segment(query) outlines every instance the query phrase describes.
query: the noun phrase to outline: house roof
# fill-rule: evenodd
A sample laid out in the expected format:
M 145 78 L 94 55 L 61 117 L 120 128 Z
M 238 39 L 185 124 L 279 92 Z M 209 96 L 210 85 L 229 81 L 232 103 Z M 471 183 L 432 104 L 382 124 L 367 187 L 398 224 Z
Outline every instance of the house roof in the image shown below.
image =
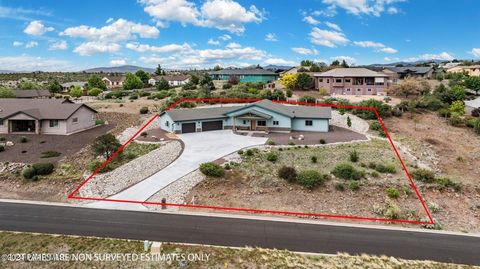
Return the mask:
M 166 75 L 164 76 L 155 76 L 151 78 L 155 80 L 155 81 L 159 81 L 163 78 L 167 81 L 184 81 L 189 79 L 189 76 L 183 75 Z
M 337 68 L 318 74 L 313 75 L 316 77 L 387 77 L 387 75 L 364 68 Z
M 265 113 L 257 111 L 253 108 L 258 107 L 281 114 L 290 118 L 324 118 L 331 119 L 331 107 L 325 107 L 303 106 L 284 105 L 265 99 L 260 101 L 246 105 L 237 106 L 219 107 L 200 108 L 188 109 L 172 109 L 161 114 L 167 113 L 171 117 L 173 121 L 179 121 L 200 120 L 220 118 L 226 118 L 228 115 L 241 110 L 251 108 L 251 111 L 246 112 Z
M 16 90 L 15 93 L 16 98 L 27 98 L 46 97 L 51 97 L 51 93 L 47 90 Z
M 101 79 L 107 79 L 112 82 L 122 82 L 126 79 L 125 78 L 124 76 L 106 76 Z
M 23 113 L 39 120 L 52 119 L 64 120 L 68 118 L 81 107 L 85 107 L 95 112 L 95 110 L 84 104 L 77 104 L 65 99 L 15 99 L 11 98 L 3 99 L 0 98 L 0 118 L 3 119 L 8 118 L 19 113 Z
M 260 69 L 224 69 L 222 70 L 209 72 L 210 75 L 265 75 L 278 76 L 278 74 L 274 72 L 268 70 Z
M 61 84 L 62 87 L 69 88 L 73 86 L 76 86 L 83 87 L 87 85 L 87 82 L 76 81 L 74 82 L 69 82 Z
M 397 73 L 402 73 L 411 72 L 419 74 L 423 74 L 427 73 L 433 69 L 432 67 L 419 67 L 411 66 L 409 67 L 390 67 L 385 69 L 387 69 Z

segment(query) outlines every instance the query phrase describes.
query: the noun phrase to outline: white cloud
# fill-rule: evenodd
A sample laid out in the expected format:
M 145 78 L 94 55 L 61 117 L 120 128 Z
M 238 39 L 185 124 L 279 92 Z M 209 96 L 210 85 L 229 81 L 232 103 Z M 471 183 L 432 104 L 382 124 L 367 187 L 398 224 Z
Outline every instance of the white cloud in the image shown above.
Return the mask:
M 83 38 L 91 40 L 109 42 L 124 41 L 129 40 L 137 36 L 137 35 L 143 38 L 155 38 L 159 36 L 160 31 L 155 27 L 147 25 L 136 23 L 123 19 L 119 19 L 106 26 L 99 28 L 82 25 L 74 27 L 70 27 L 64 30 L 60 35 Z
M 45 26 L 41 21 L 37 20 L 34 21 L 31 21 L 28 25 L 24 30 L 23 32 L 30 35 L 38 36 L 42 35 L 47 32 L 52 31 L 55 29 L 52 27 L 45 27 Z
M 34 41 L 31 41 L 25 44 L 25 48 L 33 48 L 37 46 L 38 46 L 38 42 Z
M 398 52 L 399 51 L 395 49 L 390 47 L 384 47 L 386 48 L 382 48 L 379 50 L 385 53 L 394 54 Z
M 224 41 L 230 40 L 231 38 L 231 36 L 227 34 L 225 34 L 221 36 L 218 38 Z
M 83 43 L 74 49 L 74 52 L 77 53 L 82 56 L 90 56 L 96 53 L 102 53 L 109 52 L 109 53 L 118 51 L 121 47 L 119 44 L 115 43 L 104 42 L 98 41 L 90 41 L 92 42 L 87 42 Z
M 299 54 L 304 55 L 317 55 L 318 53 L 319 52 L 315 49 L 311 49 L 299 47 L 294 47 L 296 48 L 292 48 L 293 51 Z
M 435 54 L 424 54 L 417 57 L 412 57 L 405 60 L 406 61 L 411 62 L 420 61 L 439 60 L 451 61 L 455 58 L 450 54 L 446 52 L 441 52 L 443 53 Z
M 266 33 L 265 40 L 267 41 L 274 42 L 278 41 L 277 36 L 276 38 L 276 34 L 272 33 L 268 33 L 267 35 Z
M 49 50 L 64 50 L 68 49 L 68 45 L 66 41 L 64 40 L 63 40 L 56 42 L 52 43 L 49 47 Z
M 354 41 L 353 43 L 357 46 L 365 48 L 376 48 L 377 50 L 377 51 L 386 53 L 393 54 L 398 52 L 399 51 L 393 48 L 389 47 L 388 47 L 381 43 L 372 41 Z
M 307 16 L 303 18 L 303 22 L 304 21 L 312 25 L 317 25 L 321 22 L 317 20 L 311 16 Z
M 349 65 L 355 64 L 356 63 L 356 59 L 352 57 L 348 56 L 337 56 L 333 57 L 330 57 L 330 60 L 336 60 L 341 61 L 345 60 Z
M 264 63 L 268 65 L 294 65 L 297 64 L 293 61 L 287 60 L 280 58 L 271 58 L 264 61 Z
M 245 31 L 244 24 L 253 22 L 260 23 L 264 18 L 263 13 L 252 5 L 247 9 L 238 3 L 232 0 L 206 0 L 199 9 L 193 2 L 186 0 L 141 0 L 139 1 L 144 7 L 144 11 L 154 18 L 159 21 L 177 21 L 184 25 L 191 24 L 198 26 L 214 28 L 228 31 L 232 33 L 241 33 Z
M 344 45 L 348 43 L 349 41 L 343 33 L 341 32 L 325 30 L 320 29 L 316 27 L 314 27 L 312 31 L 309 35 L 310 35 L 310 40 L 313 44 L 325 46 L 330 47 L 335 47 L 338 45 Z
M 260 60 L 266 56 L 266 52 L 257 49 L 252 47 L 245 47 L 243 48 L 238 48 L 216 49 L 197 50 L 194 54 L 198 54 L 199 57 L 208 60 L 232 59 Z
M 480 48 L 473 48 L 470 53 L 475 56 L 475 57 L 480 58 Z
M 114 59 L 110 61 L 110 65 L 116 65 L 114 66 L 122 65 L 126 65 L 126 60 L 124 59 Z
M 23 42 L 18 41 L 14 41 L 13 44 L 14 47 L 18 47 L 23 46 Z
M 109 18 L 104 22 L 108 24 L 109 23 L 113 22 L 114 20 L 114 19 L 110 17 L 111 18 Z
M 191 49 L 190 45 L 186 43 L 182 44 L 170 44 L 162 46 L 153 46 L 146 44 L 131 43 L 127 43 L 125 47 L 132 50 L 139 52 L 147 52 L 147 51 L 159 53 L 169 53 L 181 51 L 186 51 L 191 50 Z
M 210 45 L 218 45 L 216 46 L 220 45 L 220 42 L 217 40 L 213 40 L 215 39 L 210 38 L 207 43 Z
M 389 58 L 391 57 L 386 57 L 385 56 L 384 61 L 389 62 L 395 61 L 399 61 L 400 59 L 397 57 Z
M 406 1 L 407 0 L 323 0 L 322 3 L 329 5 L 328 9 L 335 9 L 338 7 L 342 8 L 348 12 L 355 15 L 360 15 L 364 14 L 367 15 L 380 16 L 382 12 L 387 12 L 393 14 L 399 12 L 398 8 L 394 7 L 393 4 Z
M 27 55 L 22 55 L 18 56 L 14 56 L 0 57 L 0 66 L 8 66 L 8 69 L 19 71 L 71 71 L 79 67 L 75 67 L 66 61 L 53 59 L 48 59 L 40 57 L 35 57 Z
M 229 43 L 226 47 L 226 48 L 233 49 L 239 48 L 243 47 L 238 43 L 233 42 Z
M 52 16 L 52 12 L 42 9 L 43 8 L 37 9 L 39 8 L 33 9 L 27 9 L 19 7 L 13 8 L 4 6 L 0 6 L 0 18 L 6 18 L 11 19 L 28 21 L 33 20 L 29 17 L 34 16 L 34 17 L 41 16 Z
M 326 9 L 322 10 L 316 10 L 312 12 L 312 15 L 316 16 L 333 17 L 337 14 L 336 6 L 332 5 L 330 7 L 329 5 Z
M 337 24 L 329 22 L 325 22 L 325 26 L 326 25 L 330 28 L 337 31 L 341 32 L 342 30 Z
M 138 59 L 144 63 L 149 64 L 157 64 L 170 63 L 170 62 L 175 60 L 177 58 L 173 57 L 149 57 L 143 56 Z M 171 67 L 171 65 L 168 66 Z

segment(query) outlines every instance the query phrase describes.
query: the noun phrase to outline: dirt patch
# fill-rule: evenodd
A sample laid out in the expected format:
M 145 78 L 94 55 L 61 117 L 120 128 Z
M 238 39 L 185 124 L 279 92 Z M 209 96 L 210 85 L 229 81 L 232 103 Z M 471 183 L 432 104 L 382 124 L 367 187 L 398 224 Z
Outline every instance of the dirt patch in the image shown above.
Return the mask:
M 150 111 L 155 112 L 159 112 L 162 105 L 162 101 L 149 100 L 144 97 L 136 100 L 129 100 L 128 97 L 124 97 L 124 98 L 120 100 L 116 99 L 110 100 L 90 100 L 84 103 L 100 112 L 116 113 L 129 114 L 134 114 L 139 115 L 139 112 L 142 107 L 148 107 Z
M 116 136 L 123 132 L 125 129 L 130 127 L 139 125 L 142 121 L 140 115 L 122 113 L 114 112 L 100 112 L 97 117 L 103 120 L 109 124 L 111 124 L 115 126 L 110 132 Z

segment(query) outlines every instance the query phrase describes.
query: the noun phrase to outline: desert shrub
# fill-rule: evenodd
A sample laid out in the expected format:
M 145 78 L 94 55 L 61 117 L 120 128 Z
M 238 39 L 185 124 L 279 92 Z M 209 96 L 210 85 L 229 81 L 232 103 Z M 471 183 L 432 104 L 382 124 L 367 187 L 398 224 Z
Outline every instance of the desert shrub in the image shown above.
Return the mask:
M 298 100 L 299 102 L 306 103 L 314 103 L 316 102 L 316 98 L 311 96 L 302 96 L 304 97 L 300 97 Z
M 446 177 L 438 177 L 440 178 L 436 178 L 436 183 L 439 187 L 441 189 L 447 188 L 451 188 L 458 192 L 459 191 L 461 190 L 461 184 L 454 182 L 450 179 Z
M 276 162 L 278 159 L 278 155 L 273 152 L 269 152 L 267 155 L 266 159 L 271 162 Z
M 317 157 L 315 156 L 311 156 L 311 162 L 313 163 L 317 163 Z
M 347 163 L 343 163 L 336 166 L 332 172 L 332 174 L 339 178 L 345 179 L 348 180 L 357 180 L 361 179 L 364 175 L 364 173 L 363 172 L 356 169 L 351 165 Z
M 437 112 L 440 117 L 449 118 L 451 116 L 451 112 L 446 108 L 438 110 L 438 112 Z
M 478 134 L 480 134 L 480 119 L 477 119 L 474 123 L 473 127 L 474 131 Z
M 105 161 L 95 160 L 88 163 L 87 168 L 89 171 L 93 172 L 97 170 L 104 162 Z M 111 171 L 115 169 L 115 166 L 113 162 L 108 162 L 103 168 L 98 171 L 98 173 L 105 173 Z M 127 156 L 126 155 L 127 159 L 132 158 L 128 156 Z
M 40 153 L 42 154 L 40 158 L 50 158 L 57 157 L 61 155 L 61 153 L 56 151 L 47 151 Z
M 360 102 L 358 105 L 364 107 L 368 107 L 375 108 L 378 112 L 380 116 L 380 117 L 384 118 L 388 117 L 392 115 L 392 107 L 382 101 L 371 99 L 367 100 L 365 100 Z M 355 109 L 351 111 L 356 115 L 363 119 L 377 119 L 376 115 L 373 111 L 369 110 L 359 109 Z
M 225 169 L 226 170 L 230 170 L 231 168 L 230 164 L 228 162 L 227 165 L 226 163 L 224 167 Z
M 388 173 L 392 174 L 396 173 L 396 169 L 394 165 L 390 164 L 386 164 L 378 163 L 380 164 L 376 164 L 374 169 L 378 172 L 383 173 Z
M 54 165 L 51 163 L 36 163 L 32 165 L 32 167 L 35 171 L 35 174 L 38 175 L 47 175 L 51 174 L 54 170 Z
M 245 152 L 242 150 L 238 150 L 237 154 L 238 153 L 240 155 L 241 155 Z
M 345 189 L 345 185 L 343 183 L 339 182 L 335 184 L 335 189 L 339 191 L 344 191 Z
M 0 136 L 0 141 L 5 141 L 7 139 L 3 136 Z
M 378 121 L 371 121 L 369 125 L 370 130 L 377 131 L 383 130 L 382 126 L 381 125 Z
M 142 107 L 140 110 L 140 114 L 147 114 L 149 111 L 148 107 Z
M 140 135 L 143 137 L 147 137 L 148 135 L 148 133 L 144 131 L 143 132 L 142 131 Z
M 474 128 L 475 124 L 477 120 L 478 119 L 472 118 L 467 118 L 465 121 L 465 126 L 470 128 Z
M 1 152 L 5 151 L 5 147 L 2 145 L 0 145 L 0 152 Z
M 312 189 L 319 185 L 321 185 L 325 182 L 326 178 L 325 175 L 323 175 L 319 172 L 315 170 L 303 170 L 305 171 L 301 171 L 298 175 L 298 179 L 297 180 L 299 184 L 308 189 Z
M 253 156 L 254 155 L 254 151 L 251 149 L 247 149 L 245 153 L 246 156 Z
M 458 126 L 462 126 L 464 123 L 463 119 L 457 114 L 456 113 L 452 113 L 450 119 L 449 117 L 448 122 L 450 125 L 458 127 Z
M 274 141 L 270 139 L 268 139 L 267 142 L 268 145 L 276 145 L 275 141 Z
M 88 93 L 89 96 L 97 96 L 101 94 L 102 92 L 102 90 L 98 88 L 93 88 L 89 90 Z
M 355 150 L 352 152 L 350 152 L 350 156 L 349 157 L 350 161 L 356 163 L 354 162 L 358 162 L 359 158 L 359 155 L 357 151 Z
M 97 125 L 101 125 L 105 124 L 105 121 L 101 119 L 96 119 L 95 124 Z
M 294 145 L 296 144 L 292 141 L 291 141 L 287 144 L 290 145 Z
M 353 181 L 349 182 L 349 189 L 353 191 L 356 191 L 360 189 L 360 186 L 358 181 Z
M 388 197 L 393 198 L 394 198 L 394 199 L 399 197 L 400 195 L 398 190 L 392 187 L 390 187 L 387 189 L 387 193 Z
M 319 140 L 320 144 L 326 144 L 326 143 L 325 139 L 321 139 Z
M 35 169 L 32 167 L 25 167 L 22 172 L 22 176 L 26 179 L 32 179 L 35 175 L 36 177 Z
M 384 212 L 383 214 L 385 218 L 392 219 L 398 219 L 400 216 L 401 211 L 399 207 L 392 201 L 387 201 L 387 207 Z
M 381 175 L 376 171 L 374 171 L 370 173 L 371 176 L 377 178 Z
M 225 172 L 224 168 L 217 164 L 210 162 L 208 163 L 202 163 L 200 166 L 200 170 L 204 175 L 214 177 L 220 177 L 224 176 Z
M 289 182 L 295 182 L 297 179 L 297 173 L 295 167 L 283 166 L 278 170 L 278 176 L 283 179 L 287 180 Z
M 414 180 L 427 183 L 434 183 L 435 181 L 435 177 L 434 172 L 430 171 L 432 170 L 422 169 L 417 169 L 411 173 L 411 176 Z
M 21 136 L 20 139 L 20 143 L 27 143 L 28 141 L 27 137 L 23 136 Z

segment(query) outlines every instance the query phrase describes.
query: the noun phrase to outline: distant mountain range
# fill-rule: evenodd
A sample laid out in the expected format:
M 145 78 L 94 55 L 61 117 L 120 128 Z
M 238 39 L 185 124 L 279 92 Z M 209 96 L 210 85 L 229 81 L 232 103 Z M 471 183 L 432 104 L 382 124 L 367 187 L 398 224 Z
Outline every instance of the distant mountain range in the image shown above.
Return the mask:
M 153 73 L 156 69 L 137 66 L 129 65 L 122 65 L 124 66 L 104 67 L 100 67 L 83 70 L 84 72 L 91 73 L 102 73 L 100 72 L 107 73 L 134 73 L 139 70 L 142 70 L 146 72 Z
M 17 71 L 7 70 L 0 70 L 0 74 L 13 73 L 17 73 Z
M 430 60 L 428 61 L 422 60 L 418 61 L 412 62 L 397 62 L 382 64 L 375 64 L 365 65 L 368 66 L 384 67 L 391 66 L 403 65 L 406 66 L 412 66 L 420 64 L 429 63 L 434 63 L 439 64 L 447 61 L 443 60 Z
M 275 65 L 268 65 L 262 68 L 265 68 L 263 69 L 278 70 L 287 70 L 293 67 L 291 66 Z

